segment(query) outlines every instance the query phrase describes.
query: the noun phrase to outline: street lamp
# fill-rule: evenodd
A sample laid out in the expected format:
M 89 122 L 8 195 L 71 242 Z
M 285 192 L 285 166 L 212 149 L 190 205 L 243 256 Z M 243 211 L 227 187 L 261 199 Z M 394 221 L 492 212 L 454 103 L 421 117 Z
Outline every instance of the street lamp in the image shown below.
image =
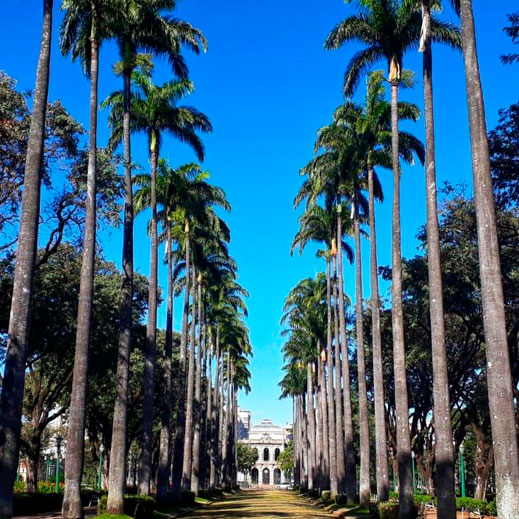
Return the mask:
M 59 493 L 60 471 L 60 454 L 61 444 L 63 440 L 63 438 L 59 435 L 55 437 L 56 445 L 56 449 L 57 453 L 56 464 L 55 485 L 55 489 L 56 493 Z
M 459 449 L 460 457 L 460 470 L 461 492 L 461 497 L 466 497 L 465 476 L 465 463 L 464 458 L 465 448 L 463 443 L 462 442 Z
M 100 455 L 99 456 L 98 478 L 98 490 L 101 491 L 102 489 L 102 478 L 103 460 L 104 446 L 101 444 L 99 448 Z

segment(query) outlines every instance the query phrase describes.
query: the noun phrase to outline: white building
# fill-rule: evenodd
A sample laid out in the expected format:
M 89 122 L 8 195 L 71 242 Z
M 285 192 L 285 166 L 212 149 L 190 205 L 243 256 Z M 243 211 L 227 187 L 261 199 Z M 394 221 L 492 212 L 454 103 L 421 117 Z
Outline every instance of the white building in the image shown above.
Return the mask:
M 269 419 L 263 419 L 256 425 L 252 425 L 248 431 L 248 437 L 239 440 L 240 442 L 248 445 L 252 448 L 257 450 L 258 454 L 258 459 L 255 466 L 246 481 L 253 486 L 265 487 L 288 483 L 289 481 L 279 467 L 277 461 L 280 454 L 285 448 L 290 438 L 290 427 L 281 427 L 275 424 Z M 238 484 L 242 484 L 246 482 L 245 474 L 238 473 Z

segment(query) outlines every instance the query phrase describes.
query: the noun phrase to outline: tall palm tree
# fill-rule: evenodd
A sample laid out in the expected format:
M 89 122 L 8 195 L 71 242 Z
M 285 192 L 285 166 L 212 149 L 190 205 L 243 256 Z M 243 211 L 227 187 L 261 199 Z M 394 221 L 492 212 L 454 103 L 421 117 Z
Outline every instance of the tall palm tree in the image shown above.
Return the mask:
M 465 67 L 466 85 L 472 153 L 472 163 L 478 238 L 478 246 L 487 364 L 487 381 L 494 452 L 498 514 L 500 518 L 509 519 L 516 516 L 519 509 L 519 462 L 514 409 L 514 393 L 511 375 L 509 352 L 507 338 L 498 237 L 490 166 L 484 103 L 477 52 L 472 0 L 460 0 L 460 5 L 462 28 L 461 34 Z
M 161 240 L 166 242 L 166 259 L 168 274 L 167 303 L 165 357 L 164 382 L 164 406 L 161 418 L 161 427 L 159 445 L 159 463 L 157 473 L 157 501 L 164 501 L 167 497 L 167 493 L 169 486 L 170 464 L 171 451 L 170 447 L 171 437 L 170 418 L 173 398 L 172 389 L 173 385 L 172 379 L 173 323 L 173 305 L 175 281 L 174 276 L 174 255 L 173 247 L 180 233 L 178 218 L 178 209 L 182 207 L 185 180 L 193 171 L 200 172 L 199 165 L 192 163 L 183 165 L 173 170 L 165 159 L 159 159 L 157 165 L 156 188 L 157 206 L 157 220 L 161 223 L 163 230 Z M 151 200 L 151 174 L 136 175 L 134 181 L 139 187 L 136 196 L 136 206 L 149 207 Z M 177 372 L 176 379 L 180 378 Z
M 61 6 L 66 12 L 61 27 L 61 49 L 63 54 L 71 54 L 73 60 L 79 59 L 90 82 L 90 121 L 87 178 L 87 193 L 85 227 L 77 322 L 76 345 L 69 417 L 68 421 L 65 488 L 62 510 L 62 517 L 72 519 L 83 518 L 80 493 L 84 458 L 84 444 L 85 412 L 88 366 L 88 355 L 91 324 L 91 314 L 93 294 L 94 265 L 96 242 L 96 199 L 97 187 L 96 182 L 98 91 L 99 51 L 102 41 L 110 37 L 110 24 L 114 17 L 114 0 L 86 0 L 78 1 L 65 0 Z
M 333 379 L 332 337 L 331 308 L 331 258 L 337 254 L 342 254 L 343 249 L 352 260 L 352 252 L 350 247 L 342 240 L 342 236 L 336 237 L 336 217 L 333 207 L 335 200 L 335 192 L 328 190 L 325 200 L 325 208 L 316 204 L 316 199 L 319 195 L 319 190 L 312 188 L 310 181 L 305 181 L 296 198 L 296 205 L 306 196 L 308 207 L 299 219 L 300 229 L 293 240 L 292 253 L 297 246 L 301 252 L 310 241 L 325 242 L 327 249 L 319 253 L 326 258 L 327 266 L 327 316 L 326 359 L 328 370 L 328 374 L 326 391 L 329 395 L 326 401 L 328 405 L 327 413 L 328 419 L 328 453 L 330 485 L 331 493 L 337 493 L 338 489 L 337 474 L 337 441 L 343 442 L 342 434 L 337 438 L 337 427 L 335 421 L 335 409 Z M 353 452 L 353 426 L 350 419 L 352 415 L 347 413 L 348 402 L 351 406 L 348 360 L 346 353 L 343 349 L 343 369 L 345 404 L 345 430 L 347 431 L 346 442 L 343 452 Z M 351 474 L 355 468 L 354 456 L 350 456 L 350 465 L 346 469 L 347 482 L 350 482 Z M 337 390 L 337 398 L 342 397 Z M 351 430 L 351 435 L 347 432 Z M 344 333 L 343 338 L 347 337 Z
M 43 161 L 43 148 L 50 68 L 53 0 L 43 0 L 43 18 L 40 50 L 38 62 L 31 120 L 27 146 L 18 243 L 8 334 L 7 348 L 0 404 L 0 435 L 2 439 L 0 450 L 0 519 L 11 517 L 13 488 L 18 466 L 21 426 L 22 406 L 24 388 L 29 326 L 33 288 L 34 269 L 38 237 L 38 227 L 40 204 L 41 170 Z
M 141 197 L 135 199 L 135 210 L 139 211 L 149 206 L 151 210 L 151 233 L 149 297 L 147 332 L 146 363 L 144 378 L 144 393 L 141 449 L 139 459 L 139 493 L 146 495 L 150 493 L 154 378 L 156 355 L 156 338 L 158 269 L 157 196 L 157 182 L 156 175 L 158 159 L 164 134 L 168 133 L 178 139 L 188 143 L 195 151 L 199 159 L 203 161 L 204 149 L 196 131 L 210 132 L 212 128 L 207 117 L 191 107 L 177 106 L 178 101 L 193 91 L 193 84 L 187 80 L 170 81 L 161 86 L 154 85 L 150 77 L 137 71 L 132 74 L 132 90 L 130 126 L 131 131 L 147 134 L 150 157 L 150 185 L 145 198 Z M 124 92 L 115 92 L 103 104 L 111 108 L 112 140 L 121 140 L 123 129 Z
M 369 215 L 371 254 L 370 266 L 371 276 L 372 337 L 374 382 L 376 455 L 377 496 L 379 500 L 387 500 L 389 496 L 385 414 L 382 363 L 377 254 L 374 199 L 382 200 L 382 191 L 379 180 L 374 171 L 374 166 L 391 167 L 391 106 L 384 98 L 383 76 L 381 72 L 373 72 L 368 79 L 368 90 L 364 107 L 351 102 L 346 103 L 337 109 L 334 115 L 334 125 L 339 127 L 329 135 L 323 131 L 320 140 L 324 147 L 336 146 L 337 136 L 343 134 L 342 140 L 349 139 L 356 151 L 357 169 L 363 173 L 353 177 L 354 199 Z M 399 131 L 400 146 L 399 151 L 401 160 L 412 164 L 415 155 L 423 164 L 424 156 L 423 146 L 411 133 Z M 399 119 L 416 121 L 419 117 L 420 111 L 417 106 L 409 103 L 398 102 Z M 368 187 L 368 208 L 359 194 L 358 187 Z M 362 293 L 357 281 L 357 294 Z M 357 332 L 361 325 L 357 322 Z M 362 337 L 358 337 L 358 342 L 362 342 Z M 365 488 L 364 499 L 367 493 Z
M 456 514 L 454 467 L 454 454 L 452 438 L 452 426 L 450 418 L 450 403 L 444 319 L 439 230 L 437 202 L 435 148 L 433 94 L 432 73 L 433 69 L 431 36 L 431 0 L 421 0 L 422 14 L 422 35 L 419 49 L 423 54 L 423 76 L 426 138 L 426 158 L 425 162 L 428 266 L 429 286 L 429 305 L 431 324 L 431 334 L 433 381 L 434 420 L 435 440 L 435 463 L 437 478 L 436 490 L 438 498 L 438 513 L 447 519 L 454 519 Z M 452 36 L 458 35 L 457 45 L 461 46 L 457 27 L 451 27 Z
M 351 95 L 366 70 L 376 61 L 386 60 L 388 67 L 388 77 L 391 87 L 392 165 L 393 171 L 392 266 L 392 315 L 393 357 L 395 384 L 397 447 L 400 487 L 400 517 L 403 519 L 411 516 L 414 510 L 412 480 L 411 449 L 405 356 L 404 330 L 402 296 L 401 237 L 400 208 L 400 184 L 401 174 L 399 156 L 399 130 L 398 103 L 399 87 L 403 78 L 402 62 L 405 52 L 418 46 L 421 28 L 421 18 L 414 2 L 395 0 L 360 0 L 361 11 L 338 24 L 330 33 L 324 45 L 329 49 L 335 49 L 350 41 L 359 40 L 367 46 L 354 55 L 347 68 L 345 75 L 344 91 L 347 96 Z M 431 40 L 455 44 L 458 40 L 458 35 L 451 30 L 451 26 L 431 17 Z
M 167 57 L 175 73 L 182 78 L 187 77 L 187 70 L 181 54 L 182 46 L 186 45 L 196 53 L 207 46 L 202 33 L 187 23 L 163 14 L 163 10 L 174 8 L 177 3 L 173 0 L 118 0 L 119 5 L 114 35 L 118 45 L 122 63 L 123 87 L 123 102 L 122 117 L 114 117 L 113 123 L 117 125 L 122 118 L 122 140 L 124 144 L 125 184 L 125 199 L 123 241 L 123 285 L 120 309 L 120 336 L 116 380 L 117 390 L 114 411 L 111 457 L 109 471 L 109 491 L 107 509 L 108 513 L 119 514 L 123 513 L 123 498 L 125 485 L 127 410 L 127 401 L 132 320 L 133 274 L 133 202 L 130 139 L 131 85 L 132 72 L 139 63 L 139 50 Z

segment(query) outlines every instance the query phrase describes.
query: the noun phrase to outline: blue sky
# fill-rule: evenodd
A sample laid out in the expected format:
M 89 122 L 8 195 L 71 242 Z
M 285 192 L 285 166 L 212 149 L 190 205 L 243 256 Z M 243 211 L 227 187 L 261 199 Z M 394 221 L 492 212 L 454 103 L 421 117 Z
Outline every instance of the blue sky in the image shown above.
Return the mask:
M 297 213 L 291 204 L 301 182 L 297 171 L 311 158 L 317 129 L 330 121 L 332 112 L 342 101 L 342 78 L 347 61 L 358 46 L 350 45 L 339 51 L 326 52 L 322 43 L 331 28 L 355 9 L 340 0 L 182 0 L 176 14 L 203 30 L 210 44 L 207 55 L 186 54 L 196 92 L 185 101 L 210 115 L 215 131 L 204 139 L 206 150 L 205 168 L 211 171 L 212 181 L 226 190 L 233 211 L 227 216 L 232 232 L 231 251 L 240 266 L 239 280 L 250 292 L 248 321 L 253 347 L 251 395 L 240 395 L 240 405 L 252 412 L 254 423 L 267 416 L 282 424 L 291 420 L 291 402 L 278 400 L 282 361 L 279 319 L 285 295 L 301 278 L 311 276 L 324 267 L 309 248 L 302 257 L 289 257 L 290 244 L 297 229 Z M 462 56 L 451 50 L 436 47 L 434 51 L 438 182 L 471 183 L 470 152 Z M 501 29 L 506 23 L 506 14 L 517 10 L 516 0 L 501 0 L 497 2 L 474 2 L 478 42 L 489 129 L 497 123 L 497 110 L 519 100 L 519 67 L 502 67 L 498 56 L 514 48 Z M 41 0 L 3 0 L 0 6 L 0 68 L 18 80 L 19 89 L 33 89 L 41 26 Z M 78 65 L 61 56 L 57 44 L 60 2 L 56 0 L 49 99 L 60 99 L 70 112 L 84 124 L 88 125 L 88 85 Z M 403 255 L 416 254 L 416 231 L 425 219 L 423 167 L 404 167 L 402 191 Z M 380 264 L 390 264 L 391 173 L 380 171 L 387 201 L 377 209 Z M 101 54 L 100 100 L 122 85 L 112 73 L 111 66 L 118 59 L 114 46 L 106 44 Z M 147 275 L 149 264 L 149 247 L 144 214 L 138 217 L 135 228 L 136 269 Z M 415 89 L 403 92 L 402 98 L 422 105 L 421 56 L 415 53 L 405 57 L 404 67 L 418 72 Z M 100 236 L 106 257 L 120 265 L 121 230 L 105 230 Z M 162 154 L 175 165 L 194 160 L 193 154 L 182 144 L 166 139 Z M 134 159 L 147 168 L 147 152 L 144 138 L 136 137 L 133 142 Z M 159 61 L 156 65 L 154 81 L 160 83 L 172 77 L 168 65 Z M 99 144 L 107 142 L 106 112 L 101 112 L 99 124 Z M 352 268 L 346 267 L 347 290 L 354 299 Z M 423 121 L 406 128 L 423 137 Z M 161 307 L 158 324 L 163 328 L 166 314 Z M 365 295 L 369 296 L 369 280 L 365 269 Z M 165 287 L 165 269 L 160 266 L 161 285 Z M 452 12 L 447 8 L 441 17 L 453 19 Z M 365 92 L 361 84 L 356 96 L 359 101 Z M 362 253 L 368 258 L 367 242 Z

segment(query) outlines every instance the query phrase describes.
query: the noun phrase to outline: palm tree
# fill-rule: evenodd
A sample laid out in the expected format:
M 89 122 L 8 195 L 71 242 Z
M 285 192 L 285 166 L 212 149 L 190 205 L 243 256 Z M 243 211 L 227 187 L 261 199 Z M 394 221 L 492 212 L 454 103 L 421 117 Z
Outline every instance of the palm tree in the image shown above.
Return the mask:
M 362 171 L 362 176 L 354 176 L 354 201 L 359 194 L 358 187 L 367 185 L 369 195 L 368 208 L 360 196 L 355 205 L 360 205 L 369 215 L 371 254 L 370 266 L 371 276 L 373 368 L 374 373 L 375 427 L 377 467 L 377 495 L 379 500 L 387 500 L 389 496 L 387 455 L 381 343 L 379 290 L 374 202 L 376 198 L 382 201 L 382 190 L 374 169 L 375 165 L 391 168 L 391 105 L 384 98 L 383 76 L 381 72 L 370 73 L 368 81 L 368 89 L 365 107 L 348 102 L 336 110 L 334 117 L 334 125 L 338 127 L 328 136 L 324 131 L 320 139 L 322 144 L 328 147 L 336 145 L 338 135 L 343 134 L 342 140 L 350 140 L 357 153 L 358 171 Z M 401 160 L 412 164 L 415 154 L 422 163 L 424 159 L 423 145 L 410 133 L 399 131 Z M 421 113 L 418 107 L 412 104 L 400 102 L 398 108 L 400 119 L 416 121 Z M 357 293 L 361 294 L 359 287 L 357 266 Z M 363 326 L 358 321 L 357 332 Z M 364 487 L 364 500 L 368 490 Z M 363 338 L 358 336 L 358 342 L 362 342 Z
M 41 171 L 43 160 L 43 147 L 50 67 L 53 0 L 43 0 L 43 17 L 41 41 L 38 63 L 31 121 L 27 146 L 18 243 L 8 334 L 7 348 L 0 404 L 0 435 L 3 439 L 0 451 L 0 519 L 11 517 L 13 488 L 18 466 L 21 427 L 22 405 L 25 377 L 28 337 L 33 287 L 34 268 L 38 237 L 38 228 L 40 201 Z
M 460 5 L 462 28 L 461 34 L 465 67 L 466 85 L 472 153 L 472 163 L 478 238 L 478 246 L 487 364 L 487 380 L 494 452 L 498 516 L 503 519 L 511 519 L 516 516 L 519 509 L 519 462 L 514 409 L 514 391 L 512 382 L 506 328 L 499 248 L 492 182 L 491 178 L 484 101 L 481 83 L 476 43 L 474 20 L 471 0 L 460 0 Z
M 361 12 L 348 18 L 336 26 L 328 36 L 325 45 L 327 49 L 335 49 L 352 40 L 361 40 L 367 47 L 356 53 L 350 62 L 345 73 L 344 93 L 350 97 L 360 80 L 363 72 L 375 62 L 383 59 L 387 61 L 389 75 L 388 79 L 391 85 L 391 111 L 393 186 L 392 255 L 392 322 L 397 432 L 397 442 L 400 488 L 400 518 L 407 518 L 413 514 L 411 451 L 405 358 L 404 330 L 402 300 L 401 235 L 400 212 L 400 182 L 401 174 L 399 158 L 398 101 L 399 87 L 403 78 L 402 63 L 405 52 L 419 45 L 421 26 L 421 17 L 416 8 L 416 3 L 396 0 L 360 0 Z M 431 17 L 431 40 L 444 42 L 455 45 L 459 39 L 456 32 L 451 30 L 451 26 Z
M 156 176 L 157 164 L 164 133 L 168 133 L 180 140 L 189 143 L 196 153 L 199 160 L 203 160 L 204 153 L 202 144 L 196 132 L 201 131 L 208 132 L 213 129 L 207 117 L 191 107 L 177 107 L 178 101 L 193 91 L 193 84 L 187 80 L 170 81 L 161 86 L 155 86 L 149 76 L 135 71 L 132 76 L 133 89 L 130 107 L 131 111 L 130 126 L 132 131 L 145 133 L 148 138 L 151 171 L 149 191 L 146 191 L 145 204 L 142 204 L 143 198 L 135 199 L 137 213 L 146 207 L 151 207 L 151 239 L 149 297 L 147 332 L 146 365 L 144 377 L 144 394 L 141 451 L 139 458 L 139 493 L 148 495 L 150 490 L 153 408 L 154 376 L 156 355 L 157 279 L 158 240 L 157 227 L 157 183 Z M 121 117 L 124 109 L 124 92 L 115 92 L 103 103 L 112 109 L 112 138 L 119 141 L 123 132 L 123 122 Z M 118 121 L 113 119 L 118 116 Z
M 71 519 L 83 517 L 80 492 L 84 457 L 84 444 L 85 412 L 88 366 L 88 355 L 91 324 L 91 313 L 93 294 L 94 262 L 96 243 L 96 198 L 97 188 L 96 181 L 98 89 L 99 51 L 102 41 L 109 37 L 109 25 L 113 15 L 114 2 L 110 0 L 83 0 L 79 2 L 65 0 L 61 7 L 67 11 L 61 26 L 61 49 L 63 54 L 71 54 L 74 61 L 79 58 L 85 73 L 90 80 L 90 123 L 87 180 L 87 193 L 85 227 L 77 322 L 76 345 L 69 417 L 68 421 L 65 488 L 62 510 L 62 517 Z
M 434 421 L 435 439 L 435 462 L 437 478 L 436 490 L 438 498 L 438 513 L 447 519 L 454 519 L 456 514 L 454 467 L 454 460 L 448 374 L 445 341 L 445 329 L 443 305 L 443 287 L 442 282 L 436 180 L 434 121 L 432 73 L 431 18 L 431 0 L 421 0 L 422 12 L 422 35 L 419 49 L 423 54 L 423 72 L 426 142 L 426 158 L 425 163 L 426 185 L 427 235 L 429 290 L 429 307 L 430 311 L 433 378 Z M 457 27 L 451 27 L 452 36 L 458 35 L 458 46 L 461 46 Z
M 122 139 L 124 143 L 125 181 L 125 199 L 123 241 L 123 266 L 124 276 L 120 312 L 120 337 L 116 381 L 117 390 L 114 411 L 113 431 L 109 475 L 109 493 L 107 507 L 108 513 L 119 514 L 123 513 L 123 498 L 125 485 L 127 410 L 127 401 L 132 318 L 133 274 L 133 203 L 130 142 L 131 81 L 132 73 L 141 60 L 138 51 L 144 51 L 167 57 L 178 77 L 185 78 L 187 74 L 185 63 L 180 52 L 184 44 L 197 53 L 207 47 L 202 33 L 187 23 L 163 14 L 164 9 L 174 8 L 177 3 L 172 0 L 118 0 L 120 4 L 117 13 L 114 35 L 117 42 L 122 61 L 123 89 L 123 103 L 122 114 L 115 114 L 111 121 L 117 126 L 122 118 Z

